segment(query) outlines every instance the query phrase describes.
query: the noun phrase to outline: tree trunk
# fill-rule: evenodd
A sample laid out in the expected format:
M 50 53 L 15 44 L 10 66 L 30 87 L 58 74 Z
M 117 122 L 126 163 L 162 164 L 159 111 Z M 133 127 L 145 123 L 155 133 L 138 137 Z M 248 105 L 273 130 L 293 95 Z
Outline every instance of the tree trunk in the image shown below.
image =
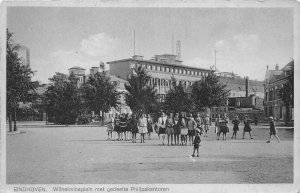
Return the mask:
M 14 118 L 13 116 L 14 122 L 14 131 L 17 131 L 16 118 L 16 109 L 14 109 Z
M 14 131 L 12 129 L 12 115 L 13 114 L 9 113 L 9 132 L 10 132 Z

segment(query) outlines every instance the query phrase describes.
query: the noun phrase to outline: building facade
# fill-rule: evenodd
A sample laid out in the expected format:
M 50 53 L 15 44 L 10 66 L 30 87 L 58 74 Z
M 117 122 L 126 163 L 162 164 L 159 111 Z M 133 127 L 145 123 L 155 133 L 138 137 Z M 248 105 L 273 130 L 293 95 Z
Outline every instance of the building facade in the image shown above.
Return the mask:
M 264 85 L 265 96 L 264 101 L 264 105 L 265 113 L 266 117 L 273 116 L 275 120 L 278 120 L 285 121 L 286 115 L 286 107 L 284 103 L 280 94 L 280 90 L 288 80 L 289 73 L 288 73 L 294 63 L 293 59 L 291 62 L 290 62 L 281 69 L 279 69 L 278 63 L 276 66 L 274 70 L 267 67 L 267 68 Z M 292 120 L 294 120 L 294 110 L 291 106 L 290 109 L 290 113 L 291 111 L 290 118 Z
M 192 84 L 196 81 L 200 80 L 208 75 L 212 70 L 210 69 L 200 68 L 183 65 L 181 60 L 178 60 L 178 57 L 176 55 L 168 54 L 164 54 L 162 55 L 155 55 L 152 59 L 148 60 L 144 60 L 142 56 L 133 56 L 132 58 L 107 62 L 110 66 L 110 74 L 114 75 L 122 79 L 127 80 L 130 75 L 134 73 L 134 68 L 140 66 L 144 67 L 150 76 L 152 77 L 149 84 L 153 86 L 157 91 L 160 101 L 164 101 L 167 93 L 170 88 L 172 78 L 175 78 L 177 84 L 182 83 L 186 90 L 189 90 Z

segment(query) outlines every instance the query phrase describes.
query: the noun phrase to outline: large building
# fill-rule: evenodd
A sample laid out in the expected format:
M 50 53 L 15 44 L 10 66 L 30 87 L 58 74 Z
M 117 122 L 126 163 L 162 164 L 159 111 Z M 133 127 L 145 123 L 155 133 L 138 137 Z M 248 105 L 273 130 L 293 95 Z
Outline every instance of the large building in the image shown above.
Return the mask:
M 144 60 L 142 56 L 138 56 L 136 55 L 131 58 L 113 61 L 107 62 L 110 66 L 110 74 L 114 75 L 122 79 L 126 80 L 134 72 L 134 68 L 140 66 L 144 67 L 152 78 L 149 84 L 154 86 L 157 90 L 161 101 L 165 99 L 167 92 L 170 88 L 172 78 L 176 79 L 177 83 L 182 83 L 188 91 L 190 87 L 194 82 L 199 80 L 208 75 L 212 70 L 210 69 L 201 68 L 183 65 L 181 60 L 179 60 L 177 55 L 167 54 L 162 55 L 155 55 L 152 59 Z
M 267 117 L 272 116 L 277 120 L 280 120 L 285 121 L 286 115 L 286 107 L 279 93 L 281 89 L 288 80 L 289 73 L 288 73 L 294 63 L 294 60 L 293 60 L 287 64 L 281 69 L 279 69 L 279 65 L 277 64 L 274 69 L 269 69 L 269 67 L 267 67 L 267 69 L 265 77 L 265 89 L 264 87 L 265 95 L 264 102 L 265 114 Z M 290 113 L 291 111 L 290 118 L 292 120 L 294 120 L 294 116 L 293 109 L 294 108 L 290 107 Z

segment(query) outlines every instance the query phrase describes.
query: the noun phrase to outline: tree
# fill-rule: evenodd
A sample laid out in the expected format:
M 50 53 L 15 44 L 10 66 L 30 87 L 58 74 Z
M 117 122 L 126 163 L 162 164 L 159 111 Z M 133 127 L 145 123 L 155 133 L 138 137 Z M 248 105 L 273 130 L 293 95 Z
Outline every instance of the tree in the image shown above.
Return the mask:
M 229 90 L 226 89 L 226 85 L 225 85 L 220 82 L 218 77 L 213 73 L 210 73 L 203 79 L 195 82 L 192 86 L 192 96 L 195 106 L 195 108 L 199 111 L 203 110 L 203 108 L 210 108 L 216 106 L 222 106 L 226 105 L 228 96 L 229 96 Z
M 60 73 L 56 73 L 53 77 L 48 79 L 51 81 L 51 85 L 47 89 L 44 95 L 44 100 L 46 108 L 47 113 L 54 118 L 54 122 L 58 124 L 74 124 L 79 115 L 81 115 L 83 111 L 83 106 L 81 101 L 79 89 L 77 86 L 77 78 L 72 74 L 68 77 L 67 75 Z
M 149 80 L 150 82 L 151 77 L 152 76 L 148 75 L 144 68 L 140 66 L 134 69 L 134 73 L 128 78 L 128 82 L 125 86 L 126 91 L 125 96 L 125 101 L 127 105 L 131 108 L 132 112 L 136 114 L 145 113 L 152 113 L 155 108 L 157 105 L 157 97 L 156 90 L 152 87 L 148 85 Z
M 39 82 L 30 80 L 34 74 L 34 73 L 29 66 L 22 63 L 21 60 L 22 58 L 18 55 L 18 51 L 20 47 L 18 44 L 15 44 L 12 38 L 13 34 L 7 30 L 6 62 L 7 76 L 7 103 L 6 101 L 7 107 L 7 113 L 9 121 L 9 131 L 17 131 L 16 120 L 17 120 L 16 113 L 20 102 L 26 103 L 27 102 L 31 102 L 35 100 L 37 96 L 35 89 L 39 86 Z M 12 129 L 12 120 L 14 123 L 14 129 Z
M 282 88 L 280 89 L 279 94 L 283 101 L 286 107 L 286 112 L 285 123 L 286 127 L 290 121 L 290 108 L 293 107 L 294 107 L 294 61 L 292 61 L 291 64 L 290 69 L 286 71 L 287 75 L 287 79 L 286 83 L 284 83 Z
M 101 73 L 97 72 L 94 76 L 90 76 L 86 83 L 82 86 L 82 93 L 84 101 L 84 103 L 88 111 L 103 112 L 108 112 L 111 108 L 115 108 L 118 109 L 120 105 L 120 97 L 122 93 L 118 92 L 116 86 L 117 85 L 112 84 L 109 77 L 107 76 L 105 72 Z
M 172 78 L 171 84 L 172 84 L 170 89 L 167 93 L 165 101 L 163 105 L 166 112 L 176 113 L 183 112 L 192 112 L 193 110 L 193 102 L 191 98 L 189 96 L 187 92 L 186 93 L 183 86 L 180 82 L 177 86 L 175 78 Z

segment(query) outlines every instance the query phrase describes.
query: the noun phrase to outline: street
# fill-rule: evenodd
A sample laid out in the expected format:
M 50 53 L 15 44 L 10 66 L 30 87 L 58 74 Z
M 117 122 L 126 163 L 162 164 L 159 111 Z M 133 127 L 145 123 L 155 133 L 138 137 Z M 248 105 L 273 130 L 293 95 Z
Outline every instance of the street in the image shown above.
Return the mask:
M 212 126 L 207 137 L 201 137 L 200 156 L 194 158 L 190 156 L 193 150 L 192 146 L 160 146 L 157 135 L 152 132 L 152 139 L 143 144 L 126 141 L 107 141 L 106 128 L 91 126 L 66 126 L 25 125 L 18 128 L 24 133 L 13 135 L 7 135 L 7 184 L 14 184 L 113 184 L 134 183 L 149 184 L 153 183 L 162 184 L 182 184 L 191 183 L 195 184 L 218 183 L 293 183 L 293 129 L 278 128 L 281 144 L 274 139 L 270 144 L 265 143 L 268 138 L 268 128 L 264 126 L 253 126 L 253 141 L 246 133 L 246 139 L 242 140 L 242 126 L 237 134 L 238 140 L 230 140 L 232 134 L 231 127 L 226 141 L 220 140 L 218 142 Z

